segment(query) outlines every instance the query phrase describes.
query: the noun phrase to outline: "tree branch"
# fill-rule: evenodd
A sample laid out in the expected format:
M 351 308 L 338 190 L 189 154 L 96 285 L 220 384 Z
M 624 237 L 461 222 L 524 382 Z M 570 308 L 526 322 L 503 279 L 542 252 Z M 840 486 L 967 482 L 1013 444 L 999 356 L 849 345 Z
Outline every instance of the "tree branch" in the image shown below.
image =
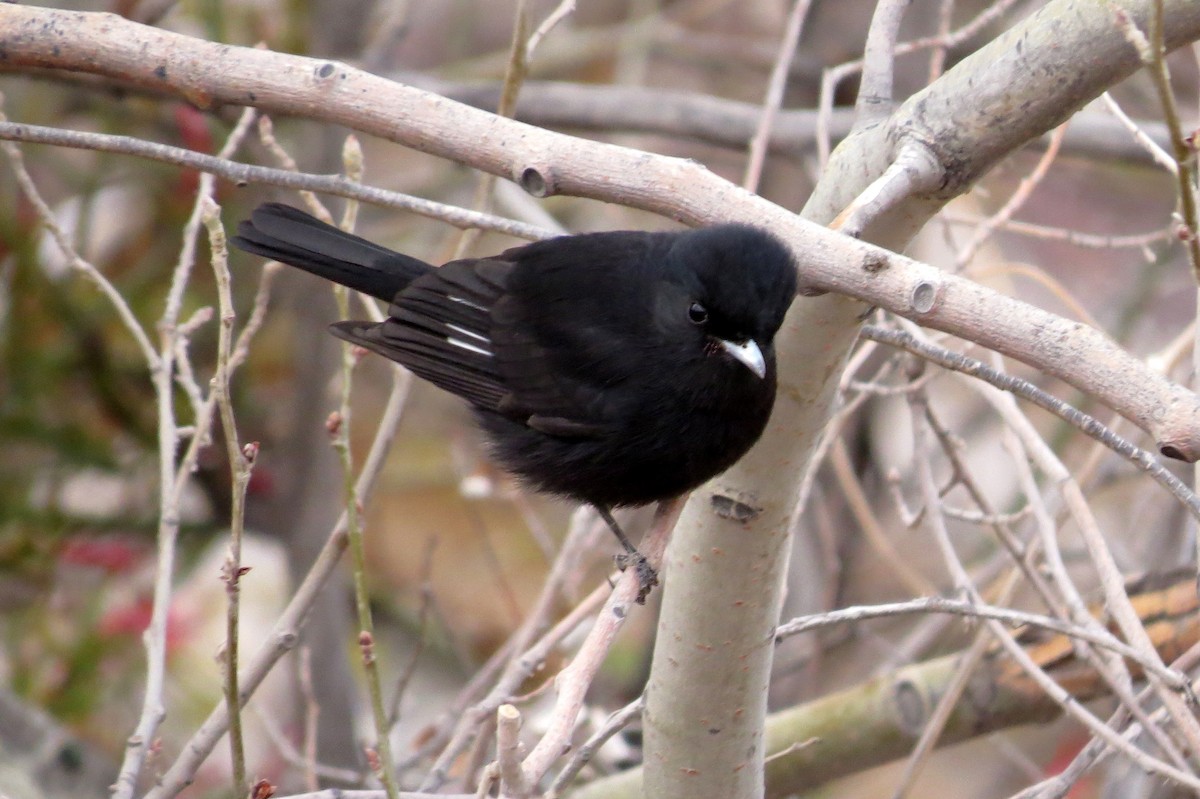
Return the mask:
M 954 276 L 835 234 L 724 181 L 696 163 L 566 136 L 505 119 L 334 62 L 211 43 L 141 25 L 110 15 L 9 6 L 0 17 L 0 33 L 10 65 L 87 71 L 161 89 L 170 88 L 196 104 L 247 103 L 272 112 L 297 114 L 342 124 L 515 180 L 536 196 L 567 194 L 626 204 L 694 224 L 736 219 L 770 227 L 787 240 L 801 257 L 802 282 L 813 290 L 838 292 L 989 347 L 1058 377 L 1094 396 L 1153 436 L 1163 454 L 1188 460 L 1200 458 L 1200 405 L 1193 394 L 1151 372 L 1101 334 Z M 1024 87 L 1032 37 L 1045 41 L 1039 14 L 966 60 L 933 86 L 910 99 L 886 127 L 904 131 L 902 141 L 927 147 L 941 173 L 934 193 L 917 201 L 935 208 L 1003 155 L 1057 122 L 1112 81 L 1140 66 L 1137 55 L 1107 18 L 1091 20 L 1073 0 L 1060 0 L 1045 14 L 1060 37 L 1048 51 L 1050 77 L 1035 69 L 1034 86 Z M 1168 47 L 1200 35 L 1200 5 L 1177 1 L 1168 8 Z M 1081 75 L 1066 54 L 1066 36 L 1086 37 L 1089 51 L 1106 56 L 1095 74 Z M 982 60 L 990 80 L 963 90 L 964 73 Z M 1017 108 L 1012 92 L 1000 79 L 1012 80 L 1033 98 Z M 1057 15 L 1069 10 L 1080 18 L 1077 28 L 1063 30 Z M 981 139 L 977 153 L 954 123 L 969 126 Z M 1073 77 L 1061 99 L 1053 92 L 1068 71 Z M 945 109 L 945 119 L 929 112 L 934 105 Z M 1007 73 L 1020 67 L 1022 79 Z

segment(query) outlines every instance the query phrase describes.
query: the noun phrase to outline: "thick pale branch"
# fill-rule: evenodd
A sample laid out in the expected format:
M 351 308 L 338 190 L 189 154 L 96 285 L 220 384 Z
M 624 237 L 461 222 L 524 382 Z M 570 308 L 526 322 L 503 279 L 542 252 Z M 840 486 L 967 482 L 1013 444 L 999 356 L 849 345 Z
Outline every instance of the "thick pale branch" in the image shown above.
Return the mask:
M 10 69 L 24 66 L 90 72 L 160 89 L 169 88 L 201 106 L 215 102 L 251 104 L 274 113 L 293 114 L 338 123 L 513 179 L 536 195 L 568 194 L 627 204 L 694 224 L 733 218 L 767 225 L 788 240 L 801 257 L 802 281 L 812 288 L 842 293 L 995 349 L 1056 376 L 1093 395 L 1152 435 L 1163 453 L 1192 461 L 1200 456 L 1200 407 L 1194 395 L 1151 372 L 1096 330 L 1067 321 L 954 276 L 846 238 L 812 224 L 714 175 L 699 164 L 554 133 L 509 120 L 334 62 L 211 43 L 133 23 L 117 16 L 8 6 L 0 14 L 0 37 Z M 1001 147 L 1011 149 L 1020 143 L 1009 131 L 988 137 L 984 155 L 957 153 L 953 184 L 982 171 Z M 1172 6 L 1172 44 L 1200 33 L 1200 4 Z M 939 132 L 945 126 L 927 114 L 927 104 L 946 104 L 932 87 L 905 104 L 921 118 L 925 131 Z M 1102 66 L 1099 77 L 1110 80 L 1137 67 L 1137 57 L 1114 44 L 1105 50 L 1119 64 Z M 1012 99 L 986 111 L 992 126 L 1009 111 L 1025 138 L 1041 133 L 1011 107 Z M 1022 110 L 1049 125 L 1065 115 L 1061 103 L 1028 101 Z M 1071 101 L 1084 102 L 1083 84 L 1071 87 Z M 938 141 L 940 164 L 952 154 Z
M 827 258 L 839 264 L 855 263 L 851 249 L 862 247 L 855 269 L 804 269 L 812 287 L 852 296 L 883 306 L 922 325 L 952 333 L 1028 363 L 1092 395 L 1154 437 L 1158 449 L 1166 456 L 1194 462 L 1200 455 L 1200 409 L 1195 394 L 1155 373 L 1097 329 L 1049 313 L 1012 298 L 1003 296 L 962 277 L 889 253 L 880 258 L 880 250 L 838 237 L 821 237 L 820 246 L 811 239 L 805 255 L 806 268 Z M 886 303 L 875 302 L 874 297 L 889 297 Z M 903 303 L 895 303 L 897 296 L 906 298 Z M 827 242 L 836 252 L 825 251 Z
M 754 135 L 761 106 L 690 91 L 628 85 L 610 85 L 544 80 L 524 82 L 513 118 L 535 126 L 576 131 L 594 131 L 606 134 L 633 132 L 696 140 L 720 147 L 743 150 Z M 1144 147 L 1132 138 L 1125 124 L 1102 111 L 1084 110 L 1073 120 L 1063 143 L 1064 153 L 1081 157 L 1153 166 L 1157 163 Z M 501 83 L 493 81 L 455 81 L 420 72 L 387 73 L 389 78 L 483 110 L 495 110 L 500 99 Z M 178 96 L 166 87 L 136 86 L 118 78 L 42 68 L 16 68 L 0 60 L 0 74 L 13 74 L 125 96 L 132 94 L 163 99 Z M 804 108 L 780 109 L 770 130 L 769 151 L 784 156 L 801 157 L 815 150 L 819 112 Z M 838 107 L 830 112 L 826 133 L 836 142 L 844 138 L 851 128 L 854 110 Z M 1141 134 L 1163 149 L 1171 143 L 1165 123 L 1151 119 L 1139 119 L 1134 123 Z
M 35 67 L 98 74 L 153 89 L 167 89 L 204 109 L 216 103 L 254 106 L 265 111 L 340 124 L 514 180 L 535 195 L 567 194 L 621 202 L 695 224 L 725 218 L 728 205 L 743 207 L 752 196 L 713 175 L 698 164 L 683 159 L 658 157 L 627 148 L 584 141 L 503 118 L 336 62 L 214 43 L 133 23 L 116 15 L 7 6 L 0 14 L 0 39 L 9 68 Z

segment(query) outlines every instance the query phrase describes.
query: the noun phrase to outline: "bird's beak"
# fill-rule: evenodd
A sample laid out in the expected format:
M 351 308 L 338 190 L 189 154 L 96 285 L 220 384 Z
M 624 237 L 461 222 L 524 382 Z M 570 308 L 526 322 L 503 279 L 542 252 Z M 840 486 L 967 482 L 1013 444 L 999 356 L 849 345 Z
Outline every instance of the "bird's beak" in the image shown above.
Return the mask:
M 766 362 L 761 350 L 757 343 L 752 338 L 742 342 L 736 342 L 718 338 L 719 345 L 735 359 L 744 365 L 760 379 L 766 378 Z

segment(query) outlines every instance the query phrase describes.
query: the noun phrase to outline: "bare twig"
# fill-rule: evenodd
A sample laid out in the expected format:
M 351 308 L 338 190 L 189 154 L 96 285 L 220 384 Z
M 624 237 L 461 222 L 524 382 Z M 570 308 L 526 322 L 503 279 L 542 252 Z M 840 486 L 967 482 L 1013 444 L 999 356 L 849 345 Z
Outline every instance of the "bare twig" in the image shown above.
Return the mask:
M 367 577 L 367 565 L 361 516 L 363 508 L 354 472 L 350 438 L 352 373 L 358 359 L 351 344 L 343 343 L 341 349 L 341 383 L 340 402 L 335 421 L 331 419 L 329 431 L 343 471 L 346 528 L 352 559 L 356 609 L 359 628 L 358 641 L 375 731 L 373 769 L 390 799 L 397 799 L 398 789 L 391 750 L 389 720 L 384 705 L 375 644 L 374 628 Z M 356 136 L 351 135 L 346 138 L 343 148 L 343 162 L 347 177 L 354 182 L 360 182 L 364 172 L 363 155 Z M 336 299 L 340 318 L 349 318 L 349 288 L 335 284 L 332 288 Z M 342 230 L 353 231 L 359 205 L 352 200 L 346 205 L 341 223 Z M 316 203 L 316 197 L 308 197 L 309 203 Z
M 1007 652 L 1034 680 L 1044 692 L 1062 707 L 1071 717 L 1084 724 L 1091 732 L 1122 753 L 1146 770 L 1174 780 L 1196 791 L 1200 791 L 1200 780 L 1192 774 L 1171 766 L 1139 749 L 1097 718 L 1040 668 L 1024 650 L 998 622 L 991 622 L 992 628 Z
M 1178 198 L 1182 219 L 1181 239 L 1189 256 L 1195 280 L 1200 281 L 1200 212 L 1197 201 L 1198 177 L 1196 149 L 1188 145 L 1171 85 L 1171 80 L 1165 56 L 1164 9 L 1162 0 L 1153 0 L 1147 41 L 1139 41 L 1137 27 L 1122 8 L 1116 10 L 1117 19 L 1129 36 L 1146 65 L 1163 109 L 1163 115 L 1169 132 L 1173 158 L 1178 167 L 1175 171 Z
M 874 123 L 890 115 L 894 107 L 894 66 L 900 25 L 912 0 L 881 0 L 877 4 L 870 24 L 862 61 L 863 66 L 861 82 L 856 105 L 856 127 Z
M 561 0 L 558 6 L 550 13 L 530 36 L 525 45 L 525 53 L 524 58 L 526 62 L 531 61 L 533 53 L 544 37 L 556 26 L 576 10 L 576 0 Z
M 195 248 L 206 198 L 211 198 L 215 181 L 211 175 L 202 174 L 192 212 L 184 228 L 182 245 L 159 324 L 160 345 L 158 358 L 150 363 L 158 416 L 159 501 L 158 552 L 150 622 L 144 634 L 147 657 L 147 681 L 139 721 L 128 741 L 124 760 L 113 791 L 114 799 L 129 799 L 135 790 L 148 748 L 165 713 L 163 698 L 165 683 L 167 628 L 176 543 L 179 527 L 179 498 L 200 442 L 206 439 L 215 399 L 211 394 L 195 423 L 196 431 L 182 463 L 176 461 L 179 433 L 173 394 L 175 354 L 178 350 L 178 321 L 183 295 L 195 258 Z M 228 159 L 239 147 L 254 116 L 252 111 L 246 110 L 217 156 Z
M 235 320 L 225 234 L 219 218 L 220 209 L 210 197 L 200 197 L 201 220 L 208 231 L 212 265 L 216 279 L 219 315 L 217 365 L 211 383 L 220 414 L 232 479 L 229 548 L 222 575 L 228 599 L 226 617 L 226 639 L 224 643 L 224 691 L 230 721 L 229 734 L 234 796 L 243 795 L 247 790 L 245 748 L 242 731 L 240 693 L 238 686 L 240 583 L 243 573 L 241 555 L 245 516 L 245 501 L 256 445 L 249 445 L 245 451 L 240 447 L 230 389 L 229 357 L 232 346 L 232 329 Z
M 408 660 L 396 678 L 388 713 L 388 726 L 393 729 L 400 721 L 402 701 L 425 651 L 430 610 L 433 603 L 433 590 L 431 582 L 433 555 L 437 539 L 430 538 L 427 545 L 420 572 L 420 603 L 417 617 L 416 632 L 416 640 L 409 654 Z
M 1037 186 L 1041 183 L 1058 154 L 1065 134 L 1066 124 L 1057 128 L 1051 138 L 1051 142 L 1039 160 L 1033 171 L 1022 179 L 1013 193 L 1000 209 L 983 223 L 975 228 L 970 239 L 958 252 L 955 259 L 956 267 L 961 268 L 971 261 L 980 247 L 993 233 L 998 226 L 1009 221 L 1016 212 L 1027 200 Z
M 956 5 L 955 0 L 942 0 L 938 13 L 938 32 L 935 38 L 946 39 L 950 34 L 953 11 Z M 931 46 L 929 73 L 929 81 L 931 82 L 941 75 L 949 48 L 944 42 Z
M 542 591 L 525 621 L 488 666 L 504 665 L 503 671 L 486 695 L 472 706 L 451 707 L 451 711 L 456 722 L 448 740 L 442 739 L 434 742 L 441 752 L 422 785 L 422 790 L 435 790 L 443 784 L 453 763 L 468 747 L 487 718 L 496 712 L 500 705 L 510 700 L 525 679 L 532 675 L 554 646 L 604 604 L 608 586 L 599 586 L 539 638 L 534 639 L 546 625 L 562 587 L 575 567 L 579 544 L 588 533 L 587 525 L 573 523 L 543 585 Z M 473 687 L 481 687 L 493 676 L 485 666 L 472 681 Z
M 1178 164 L 1166 150 L 1152 137 L 1147 134 L 1143 128 L 1124 111 L 1112 96 L 1110 92 L 1104 92 L 1101 97 L 1110 112 L 1130 133 L 1135 141 L 1151 158 L 1154 162 L 1175 176 L 1178 172 Z
M 1093 417 L 1042 391 L 1028 382 L 997 371 L 978 360 L 919 341 L 908 333 L 867 325 L 862 331 L 863 337 L 902 348 L 947 368 L 981 379 L 1012 393 L 1058 416 L 1086 434 L 1100 442 L 1144 471 L 1182 503 L 1193 516 L 1200 520 L 1200 500 L 1184 483 L 1163 467 L 1153 455 L 1114 433 Z
M 532 49 L 529 45 L 529 13 L 527 0 L 518 0 L 514 15 L 513 28 L 508 59 L 502 84 L 500 97 L 496 110 L 498 116 L 511 118 L 514 114 L 517 100 L 529 67 L 529 59 Z M 477 182 L 471 206 L 478 212 L 487 214 L 492 206 L 496 175 L 483 173 L 477 176 Z M 463 258 L 478 239 L 481 231 L 477 228 L 468 228 L 460 235 L 454 251 L 453 259 Z
M 1061 773 L 1028 788 L 1013 796 L 1012 799 L 1063 799 L 1078 780 L 1095 765 L 1114 751 L 1104 739 L 1093 738 Z M 1194 669 L 1200 658 L 1200 644 L 1193 646 L 1173 663 L 1172 667 L 1186 672 Z M 1129 721 L 1129 708 L 1122 704 L 1107 721 L 1110 728 L 1119 729 Z M 1121 736 L 1131 742 L 1144 732 L 1140 723 L 1128 724 Z M 1153 716 L 1160 717 L 1166 713 L 1161 708 Z M 1151 689 L 1142 690 L 1142 696 L 1148 695 Z
M 37 212 L 40 219 L 71 266 L 95 284 L 111 305 L 139 348 L 148 365 L 153 368 L 158 364 L 159 356 L 145 331 L 120 293 L 94 265 L 81 257 L 72 244 L 68 235 L 54 220 L 54 213 L 42 197 L 25 166 L 22 152 L 16 144 L 8 141 L 3 144 L 3 149 L 20 187 Z M 4 115 L 0 113 L 0 129 L 11 125 Z M 0 94 L 0 103 L 4 97 Z
M 1018 411 L 1014 397 L 992 386 L 981 385 L 981 394 L 1006 423 L 1002 440 L 1005 447 L 1012 452 L 1016 475 L 1033 513 L 1033 519 L 1042 549 L 1045 575 L 1065 604 L 1067 614 L 1076 621 L 1096 629 L 1102 628 L 1083 602 L 1082 596 L 1069 571 L 1059 541 L 1058 521 L 1054 516 L 1051 503 L 1044 500 L 1032 469 L 1033 462 L 1059 487 L 1060 494 L 1069 498 L 1073 481 L 1025 416 Z M 1132 679 L 1124 660 L 1106 653 L 1098 658 L 1076 642 L 1076 648 L 1093 666 L 1109 686 L 1114 694 L 1147 729 L 1178 768 L 1188 769 L 1186 761 L 1169 736 L 1152 724 L 1133 693 Z M 1137 627 L 1137 633 L 1130 633 L 1129 613 L 1123 607 L 1131 604 L 1122 584 L 1116 588 L 1105 587 L 1106 607 L 1119 618 L 1118 625 L 1133 646 L 1143 650 L 1148 636 L 1134 612 L 1132 625 Z M 1088 551 L 1101 574 L 1101 584 L 1111 581 L 1111 553 L 1101 544 L 1099 553 L 1093 543 L 1089 543 Z M 1177 697 L 1158 685 L 1157 692 L 1165 696 L 1167 705 L 1180 704 Z M 1077 524 L 1088 524 L 1091 520 L 1078 517 L 1078 510 L 1072 509 Z M 1157 652 L 1151 652 L 1151 658 L 1158 658 Z M 1190 694 L 1190 682 L 1184 688 Z
M 259 649 L 242 672 L 240 686 L 244 700 L 258 687 L 277 661 L 297 644 L 298 631 L 324 583 L 334 572 L 347 545 L 346 518 L 343 513 L 309 571 Z M 169 799 L 190 782 L 200 765 L 204 762 L 229 725 L 224 702 L 215 706 L 205 721 L 184 746 L 180 755 L 159 779 L 158 783 L 145 795 L 144 799 Z M 411 383 L 411 376 L 396 369 L 393 374 L 393 386 L 369 452 L 358 477 L 357 490 L 364 503 L 371 492 L 399 423 Z
M 558 799 L 571 781 L 594 756 L 601 746 L 640 715 L 644 709 L 644 696 L 640 695 L 637 699 L 611 714 L 602 726 L 577 748 L 571 759 L 556 776 L 546 793 L 545 799 Z
M 872 606 L 852 607 L 798 618 L 781 625 L 776 631 L 777 635 L 790 635 L 834 625 L 890 616 L 947 612 L 955 615 L 970 616 L 993 620 L 1001 625 L 1026 625 L 1044 628 L 1100 647 L 1127 657 L 1131 656 L 1133 649 L 1102 628 L 1098 630 L 1052 618 L 985 604 L 939 597 L 932 597 Z M 1186 683 L 1186 673 L 1172 669 L 1174 683 L 1182 688 Z M 1139 657 L 1133 661 L 1162 672 Z M 1055 686 L 1061 700 L 1063 694 L 1062 689 Z M 1178 663 L 1177 668 L 1186 668 L 1186 664 Z M 1032 664 L 1027 655 L 1024 662 Z M 1005 638 L 1012 638 L 1006 631 Z
M 844 439 L 838 435 L 832 446 L 830 460 L 836 478 L 851 512 L 870 545 L 876 550 L 882 562 L 887 563 L 907 590 L 915 594 L 934 594 L 934 586 L 903 557 L 896 550 L 870 506 L 870 502 L 855 473 Z
M 1006 420 L 1013 435 L 1018 436 L 1040 470 L 1054 483 L 1078 529 L 1097 573 L 1104 595 L 1106 608 L 1129 643 L 1146 657 L 1161 663 L 1160 657 L 1139 617 L 1125 588 L 1125 582 L 1076 481 L 1066 467 L 1049 448 L 1024 416 L 1016 412 L 1014 398 L 989 385 L 983 392 L 984 397 Z M 1017 459 L 1017 473 L 1034 508 L 1034 516 L 1043 532 L 1043 545 L 1052 574 L 1071 607 L 1077 621 L 1086 619 L 1089 624 L 1098 625 L 1087 612 L 1068 575 L 1057 546 L 1057 538 L 1035 499 L 1037 493 L 1031 473 L 1024 459 Z M 1174 690 L 1150 680 L 1194 758 L 1200 757 L 1200 727 L 1191 711 Z M 1139 706 L 1129 698 L 1128 678 L 1122 661 L 1112 658 L 1109 665 L 1123 678 L 1114 688 L 1136 715 L 1141 712 Z M 1162 744 L 1181 768 L 1187 766 L 1165 736 Z M 1188 683 L 1188 703 L 1196 705 Z
M 1089 233 L 1010 219 L 1000 223 L 997 228 L 1004 231 L 1050 241 L 1062 241 L 1078 247 L 1109 250 L 1123 248 L 1144 249 L 1151 245 L 1164 242 L 1171 238 L 1171 232 L 1166 229 L 1137 234 L 1118 235 Z M 975 226 L 982 222 L 982 218 L 949 212 L 940 217 L 953 224 Z
M 565 750 L 587 689 L 598 670 L 616 635 L 623 625 L 640 590 L 639 577 L 635 569 L 630 568 L 621 577 L 580 650 L 570 664 L 561 672 L 556 681 L 558 692 L 549 729 L 524 761 L 523 769 L 529 784 L 536 784 Z M 658 569 L 669 538 L 684 504 L 684 497 L 660 503 L 649 531 L 641 543 L 640 550 L 652 567 Z
M 755 133 L 750 143 L 749 157 L 742 185 L 749 191 L 756 191 L 768 151 L 771 129 L 782 102 L 791 63 L 797 48 L 811 0 L 795 0 L 787 20 L 778 55 L 771 73 Z
M 399 193 L 362 185 L 339 175 L 315 175 L 240 163 L 227 159 L 132 137 L 77 131 L 0 121 L 0 140 L 21 141 L 131 155 L 195 169 L 224 178 L 238 185 L 256 183 L 306 191 L 316 191 L 361 201 L 400 209 L 445 222 L 456 227 L 485 229 L 531 240 L 546 238 L 551 234 L 533 226 Z
M 501 789 L 501 796 L 523 799 L 530 794 L 530 786 L 521 767 L 522 752 L 519 735 L 521 727 L 521 716 L 519 710 L 511 704 L 500 705 L 497 711 L 497 760 Z

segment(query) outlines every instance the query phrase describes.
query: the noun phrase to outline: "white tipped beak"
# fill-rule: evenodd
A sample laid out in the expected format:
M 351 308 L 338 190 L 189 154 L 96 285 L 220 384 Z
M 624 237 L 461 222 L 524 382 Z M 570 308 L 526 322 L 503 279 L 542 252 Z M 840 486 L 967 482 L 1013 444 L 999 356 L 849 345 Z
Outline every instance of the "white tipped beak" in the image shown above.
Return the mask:
M 740 343 L 718 338 L 719 344 L 735 359 L 744 365 L 760 379 L 766 378 L 766 363 L 760 348 L 754 340 L 750 339 Z

